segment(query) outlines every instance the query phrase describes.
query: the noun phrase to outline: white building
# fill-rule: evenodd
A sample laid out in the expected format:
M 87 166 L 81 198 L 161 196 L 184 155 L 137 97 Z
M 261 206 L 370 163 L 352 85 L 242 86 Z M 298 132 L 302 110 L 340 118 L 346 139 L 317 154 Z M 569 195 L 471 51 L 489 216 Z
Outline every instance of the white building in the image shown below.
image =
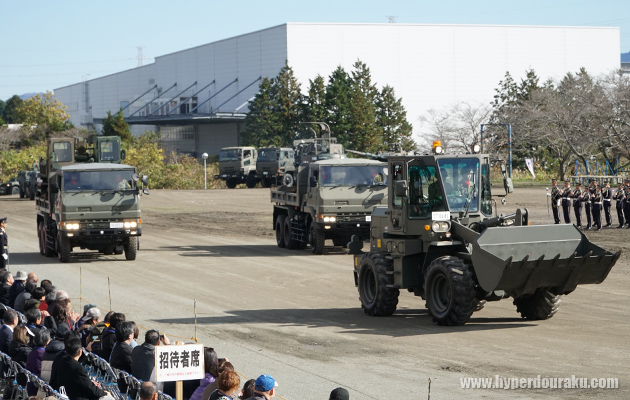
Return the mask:
M 390 85 L 403 100 L 409 122 L 417 126 L 419 117 L 432 108 L 437 109 L 463 101 L 489 103 L 499 82 L 508 70 L 516 80 L 523 77 L 527 69 L 534 69 L 540 79 L 559 78 L 584 66 L 590 74 L 596 75 L 620 68 L 620 28 L 601 27 L 501 26 L 386 24 L 289 23 L 158 57 L 153 64 L 56 89 L 55 96 L 65 104 L 75 126 L 98 124 L 108 111 L 115 112 L 126 106 L 124 113 L 135 134 L 157 129 L 176 151 L 216 154 L 220 148 L 238 143 L 239 133 L 243 130 L 248 101 L 257 93 L 261 77 L 275 77 L 287 60 L 305 92 L 309 81 L 319 74 L 327 78 L 339 64 L 349 72 L 358 59 L 367 64 L 378 87 Z

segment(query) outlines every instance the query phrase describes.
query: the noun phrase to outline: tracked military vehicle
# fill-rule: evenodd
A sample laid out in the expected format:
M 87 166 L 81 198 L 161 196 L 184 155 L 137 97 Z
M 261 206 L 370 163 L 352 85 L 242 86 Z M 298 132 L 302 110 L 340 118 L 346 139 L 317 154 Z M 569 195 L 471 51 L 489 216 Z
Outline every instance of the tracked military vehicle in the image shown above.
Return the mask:
M 355 236 L 348 246 L 354 257 L 354 278 L 363 310 L 371 316 L 386 316 L 395 313 L 400 290 L 405 289 L 426 300 L 426 306 L 434 322 L 440 325 L 462 325 L 487 301 L 495 301 L 510 297 L 523 318 L 534 320 L 549 319 L 557 312 L 561 296 L 572 293 L 578 285 L 602 283 L 619 257 L 621 252 L 614 254 L 590 242 L 584 234 L 573 225 L 547 225 L 529 226 L 527 209 L 519 209 L 512 215 L 496 215 L 490 184 L 490 157 L 485 154 L 440 154 L 441 146 L 436 142 L 433 154 L 388 157 L 389 174 L 387 206 L 376 206 L 371 216 L 370 250 L 363 254 L 361 238 Z M 510 188 L 510 182 L 505 178 L 506 193 Z

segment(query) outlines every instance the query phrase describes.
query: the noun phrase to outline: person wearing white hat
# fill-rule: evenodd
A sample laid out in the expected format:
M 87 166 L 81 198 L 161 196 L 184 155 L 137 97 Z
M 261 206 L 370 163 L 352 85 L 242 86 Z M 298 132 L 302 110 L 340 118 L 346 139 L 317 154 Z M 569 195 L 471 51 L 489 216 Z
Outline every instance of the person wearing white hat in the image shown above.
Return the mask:
M 27 272 L 23 270 L 19 270 L 14 276 L 14 282 L 9 291 L 8 304 L 11 308 L 15 308 L 15 301 L 18 295 L 25 290 L 25 282 L 27 278 Z

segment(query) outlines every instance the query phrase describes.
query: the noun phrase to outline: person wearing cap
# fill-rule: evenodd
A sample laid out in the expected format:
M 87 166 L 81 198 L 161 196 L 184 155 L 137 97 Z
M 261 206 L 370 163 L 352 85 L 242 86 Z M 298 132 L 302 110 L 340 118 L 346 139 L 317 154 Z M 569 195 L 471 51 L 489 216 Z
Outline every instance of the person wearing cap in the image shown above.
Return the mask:
M 601 231 L 602 227 L 602 223 L 601 214 L 603 207 L 603 203 L 602 186 L 596 186 L 596 192 L 592 199 L 593 224 L 593 227 L 596 227 L 596 231 Z
M 594 198 L 597 192 L 598 184 L 598 182 L 594 179 L 592 179 L 591 182 L 590 192 L 591 194 L 591 203 L 592 201 L 591 209 L 591 213 L 593 220 L 593 222 L 592 227 L 596 227 L 595 218 L 596 213 L 594 205 Z
M 562 207 L 564 218 L 566 224 L 571 224 L 570 218 L 571 198 L 570 198 L 572 191 L 570 187 L 570 182 L 566 179 L 564 183 L 564 188 L 562 191 Z
M 582 196 L 582 202 L 584 203 L 585 213 L 587 221 L 587 225 L 585 231 L 591 229 L 592 225 L 592 198 L 596 192 L 592 188 L 593 180 L 590 180 L 591 184 L 588 188 L 583 191 Z
M 624 184 L 624 195 L 625 199 L 623 203 L 623 212 L 625 220 L 625 223 L 629 226 L 627 226 L 630 230 L 630 181 L 629 179 L 625 179 Z
M 579 229 L 582 226 L 581 221 L 582 202 L 581 200 L 582 196 L 581 183 L 577 181 L 576 185 L 576 189 L 572 193 L 570 197 L 573 199 L 573 207 L 576 219 L 576 225 Z
M 606 224 L 604 227 L 611 227 L 612 225 L 611 213 L 612 197 L 612 190 L 609 181 L 605 179 L 604 184 L 604 188 L 602 189 L 603 205 L 604 212 L 605 216 Z
M 27 278 L 27 273 L 23 270 L 18 270 L 14 277 L 14 282 L 9 291 L 8 302 L 10 307 L 13 308 L 15 307 L 15 301 L 18 295 L 25 290 L 25 282 Z
M 349 393 L 345 388 L 339 387 L 335 389 L 330 393 L 329 400 L 349 400 Z
M 101 312 L 98 308 L 91 304 L 87 304 L 93 306 L 94 306 L 86 310 L 83 316 L 79 319 L 75 325 L 75 330 L 79 333 L 83 346 L 87 347 L 88 340 L 89 336 L 96 325 L 96 324 L 100 322 Z
M 616 208 L 619 224 L 618 228 L 620 229 L 624 227 L 624 221 L 623 206 L 625 197 L 623 187 L 623 183 L 620 182 L 618 185 L 618 188 L 613 197 L 616 202 Z
M 254 386 L 254 395 L 246 400 L 265 400 L 272 399 L 275 395 L 275 389 L 278 385 L 276 381 L 269 375 L 260 375 L 256 380 Z
M 1 254 L 0 261 L 0 268 L 7 268 L 8 264 L 9 255 L 8 246 L 8 238 L 6 232 L 7 217 L 3 217 L 5 218 L 0 218 L 0 256 Z
M 559 208 L 561 200 L 561 191 L 559 187 L 558 189 L 557 183 L 557 179 L 553 178 L 552 181 L 551 199 L 552 205 L 552 210 L 555 224 L 560 224 L 559 212 Z

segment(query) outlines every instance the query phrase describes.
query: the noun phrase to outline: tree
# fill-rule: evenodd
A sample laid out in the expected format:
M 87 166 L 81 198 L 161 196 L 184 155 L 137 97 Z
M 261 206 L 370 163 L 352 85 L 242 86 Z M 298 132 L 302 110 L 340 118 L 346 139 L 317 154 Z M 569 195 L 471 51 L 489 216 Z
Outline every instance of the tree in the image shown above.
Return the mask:
M 375 152 L 384 149 L 382 137 L 382 131 L 376 122 L 376 101 L 378 94 L 376 87 L 372 82 L 369 68 L 362 61 L 358 61 L 353 65 L 354 69 L 351 74 L 350 111 L 350 128 L 349 147 L 359 151 Z
M 308 94 L 305 99 L 304 104 L 303 117 L 305 122 L 326 122 L 326 90 L 324 82 L 324 78 L 319 74 L 314 80 L 309 80 L 309 85 Z
M 325 105 L 327 116 L 325 121 L 329 126 L 333 136 L 337 138 L 338 142 L 347 147 L 349 146 L 351 125 L 350 120 L 351 111 L 350 102 L 351 80 L 347 72 L 339 65 L 329 77 L 325 97 Z
M 301 93 L 300 85 L 294 75 L 292 68 L 286 63 L 279 73 L 275 80 L 277 100 L 276 109 L 279 114 L 279 119 L 282 123 L 280 135 L 282 142 L 275 144 L 279 146 L 289 144 L 297 137 L 297 134 L 302 127 L 300 125 L 302 121 L 302 110 L 303 96 Z
M 8 124 L 15 124 L 22 123 L 23 119 L 19 111 L 22 106 L 24 102 L 18 95 L 15 95 L 6 101 L 4 110 L 2 115 L 2 119 Z
M 389 86 L 385 86 L 378 95 L 376 103 L 377 107 L 376 121 L 378 126 L 382 128 L 384 144 L 390 147 L 395 145 L 405 151 L 409 151 L 415 149 L 417 145 L 412 137 L 412 125 L 406 120 L 406 111 L 402 103 L 402 99 L 397 99 L 393 88 Z
M 246 127 L 241 134 L 241 144 L 249 146 L 268 146 L 281 140 L 278 134 L 281 130 L 281 126 L 278 120 L 278 116 L 274 111 L 275 92 L 276 88 L 272 79 L 264 77 L 259 87 L 259 91 L 249 105 L 249 111 L 246 117 Z
M 118 113 L 113 116 L 109 110 L 107 113 L 107 117 L 103 119 L 102 126 L 102 132 L 104 136 L 120 136 L 123 141 L 128 141 L 131 137 L 131 133 L 128 125 L 124 118 L 122 106 Z
M 22 123 L 28 126 L 35 126 L 44 127 L 45 134 L 48 135 L 53 132 L 60 132 L 74 127 L 70 121 L 70 117 L 66 111 L 67 107 L 60 101 L 54 98 L 53 92 L 48 91 L 43 94 L 38 94 L 24 101 L 20 106 L 18 111 L 22 118 Z
M 4 111 L 6 107 L 6 102 L 5 102 L 2 100 L 0 100 L 0 121 L 2 121 L 0 124 L 1 125 L 5 124 L 4 123 L 3 121 Z

